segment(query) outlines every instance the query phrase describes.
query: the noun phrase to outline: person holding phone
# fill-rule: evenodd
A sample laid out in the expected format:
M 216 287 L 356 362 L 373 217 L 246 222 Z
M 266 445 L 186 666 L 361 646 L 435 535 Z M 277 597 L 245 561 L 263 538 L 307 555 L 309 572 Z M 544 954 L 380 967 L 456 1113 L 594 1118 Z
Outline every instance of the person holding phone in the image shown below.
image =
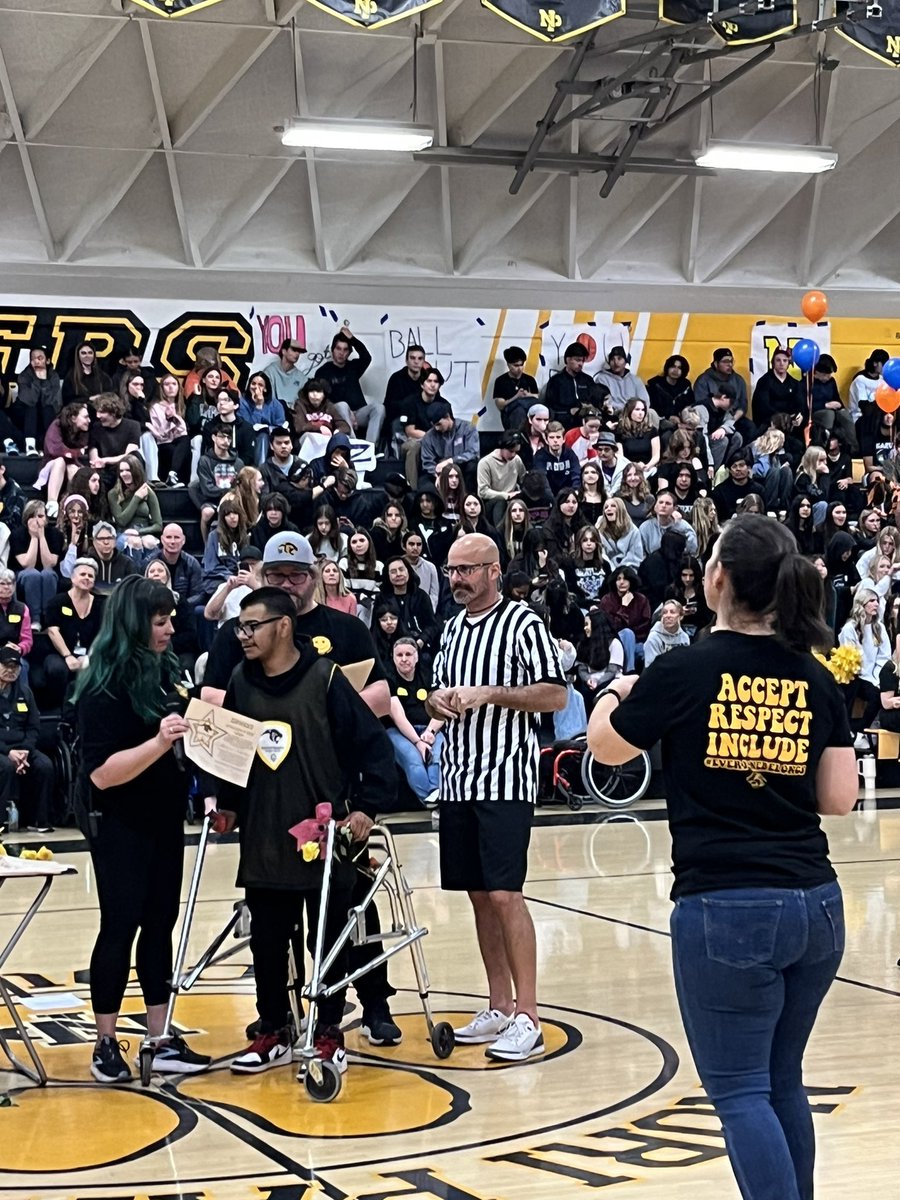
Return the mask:
M 812 1200 L 815 1134 L 801 1072 L 804 1051 L 843 954 L 845 933 L 841 891 L 831 863 L 820 816 L 849 814 L 858 797 L 857 768 L 845 707 L 832 675 L 809 652 L 832 641 L 823 619 L 822 581 L 814 564 L 800 555 L 790 532 L 771 519 L 754 515 L 735 518 L 725 526 L 705 570 L 704 592 L 717 620 L 713 634 L 693 645 L 661 656 L 642 675 L 617 678 L 598 696 L 588 729 L 589 750 L 601 762 L 621 765 L 660 742 L 673 847 L 672 938 L 675 984 L 685 1030 L 703 1086 L 722 1123 L 727 1149 L 743 1200 Z
M 148 1037 L 159 1039 L 151 1069 L 164 1074 L 188 1074 L 205 1070 L 212 1060 L 191 1050 L 183 1038 L 164 1027 L 172 973 L 172 934 L 178 917 L 183 871 L 183 829 L 190 777 L 174 753 L 188 729 L 176 688 L 181 666 L 171 649 L 173 593 L 160 583 L 135 575 L 122 580 L 106 602 L 100 631 L 93 644 L 88 667 L 80 673 L 76 689 L 77 721 L 82 750 L 81 781 L 90 798 L 88 830 L 100 912 L 100 928 L 90 961 L 91 1001 L 98 1035 L 90 1071 L 100 1083 L 126 1082 L 132 1075 L 117 1037 L 119 1014 L 129 977 L 132 948 L 137 937 L 135 966 L 146 1009 Z

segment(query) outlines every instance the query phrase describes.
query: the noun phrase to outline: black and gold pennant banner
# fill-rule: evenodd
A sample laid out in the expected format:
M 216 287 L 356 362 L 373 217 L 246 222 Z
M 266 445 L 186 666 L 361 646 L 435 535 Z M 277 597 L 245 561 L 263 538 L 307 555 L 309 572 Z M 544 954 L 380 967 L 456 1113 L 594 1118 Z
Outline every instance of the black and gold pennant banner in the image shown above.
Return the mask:
M 168 17 L 178 17 L 221 2 L 221 0 L 134 0 L 137 4 L 155 13 Z
M 307 0 L 314 6 L 356 27 L 374 29 L 404 18 L 440 3 L 440 0 Z
M 626 0 L 562 0 L 558 3 L 539 3 L 534 0 L 482 0 L 482 5 L 519 28 L 545 42 L 561 42 L 583 34 L 605 23 L 625 15 L 626 9 Z
M 838 25 L 838 32 L 845 38 L 866 52 L 889 65 L 900 66 L 900 0 L 883 0 L 877 3 L 839 3 L 837 7 L 839 16 L 842 9 L 854 11 L 854 20 Z
M 733 45 L 750 44 L 767 40 L 796 28 L 798 21 L 796 0 L 774 0 L 774 3 L 753 13 L 737 15 L 711 21 L 711 26 L 724 41 Z M 678 24 L 690 24 L 704 20 L 711 11 L 708 0 L 659 0 L 659 15 L 662 20 Z M 719 8 L 723 11 L 737 6 L 726 0 L 720 0 Z

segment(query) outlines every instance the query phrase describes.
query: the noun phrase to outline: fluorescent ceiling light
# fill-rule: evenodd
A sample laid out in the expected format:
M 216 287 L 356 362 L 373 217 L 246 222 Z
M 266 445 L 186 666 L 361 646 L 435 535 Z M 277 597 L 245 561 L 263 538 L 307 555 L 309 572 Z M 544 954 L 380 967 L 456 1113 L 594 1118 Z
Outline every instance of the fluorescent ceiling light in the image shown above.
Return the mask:
M 309 148 L 413 152 L 423 150 L 431 146 L 433 141 L 433 130 L 425 126 L 378 120 L 359 120 L 331 118 L 298 118 L 288 121 L 280 137 L 285 146 Z
M 714 143 L 710 144 L 706 152 L 697 156 L 695 161 L 698 166 L 714 169 L 799 174 L 814 174 L 833 169 L 837 162 L 837 154 L 828 148 L 781 145 L 764 145 L 749 143 Z

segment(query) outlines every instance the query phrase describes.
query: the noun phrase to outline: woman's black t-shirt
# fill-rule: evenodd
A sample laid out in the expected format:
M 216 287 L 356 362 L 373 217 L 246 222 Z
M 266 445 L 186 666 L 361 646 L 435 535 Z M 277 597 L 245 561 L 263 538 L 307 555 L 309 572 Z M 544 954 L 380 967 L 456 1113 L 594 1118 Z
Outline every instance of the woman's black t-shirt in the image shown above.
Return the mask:
M 26 526 L 22 525 L 12 531 L 9 541 L 9 567 L 17 572 L 24 569 L 18 561 L 18 556 L 27 554 L 30 548 L 31 540 L 31 535 Z M 56 556 L 58 560 L 64 556 L 66 547 L 62 533 L 54 526 L 47 525 L 44 529 L 45 539 L 50 553 Z M 44 563 L 39 549 L 35 564 L 35 569 L 51 569 L 48 564 Z
M 614 731 L 633 745 L 647 750 L 660 741 L 673 850 L 673 896 L 734 887 L 810 888 L 835 879 L 816 806 L 815 778 L 819 760 L 826 747 L 850 747 L 852 741 L 843 700 L 830 673 L 810 655 L 789 651 L 775 638 L 720 631 L 690 647 L 664 654 L 640 677 L 628 699 L 614 709 L 610 718 Z
M 84 618 L 80 617 L 68 594 L 60 594 L 53 598 L 48 604 L 45 610 L 45 623 L 48 628 L 58 627 L 62 637 L 70 652 L 74 654 L 77 645 L 85 651 L 89 649 L 98 633 L 101 625 L 104 601 L 102 597 L 94 596 L 90 610 Z
M 420 664 L 417 668 L 412 681 L 405 680 L 395 669 L 388 674 L 388 681 L 391 695 L 397 697 L 409 722 L 414 726 L 428 725 L 429 717 L 425 707 L 425 700 L 430 690 L 430 684 Z
M 879 692 L 900 694 L 900 682 L 895 664 L 892 658 L 882 666 L 879 676 Z M 882 707 L 879 716 L 880 727 L 890 732 L 900 733 L 900 709 L 886 709 Z

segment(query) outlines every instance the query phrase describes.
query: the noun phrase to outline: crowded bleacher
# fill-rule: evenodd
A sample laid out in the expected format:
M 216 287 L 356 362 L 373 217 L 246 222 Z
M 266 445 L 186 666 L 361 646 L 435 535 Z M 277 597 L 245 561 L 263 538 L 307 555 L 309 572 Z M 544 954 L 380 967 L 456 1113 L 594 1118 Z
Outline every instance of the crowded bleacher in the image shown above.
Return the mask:
M 787 526 L 825 581 L 826 617 L 837 642 L 860 650 L 862 668 L 842 689 L 861 748 L 872 726 L 900 729 L 895 697 L 900 660 L 900 554 L 895 485 L 900 475 L 894 416 L 874 403 L 887 352 L 873 348 L 842 397 L 834 359 L 824 353 L 806 377 L 792 370 L 790 350 L 777 348 L 751 392 L 728 347 L 715 348 L 692 380 L 691 363 L 674 353 L 653 378 L 639 379 L 623 346 L 614 347 L 593 377 L 583 370 L 588 351 L 577 341 L 564 349 L 564 368 L 541 383 L 526 372 L 526 350 L 510 345 L 492 390 L 502 432 L 485 433 L 454 411 L 454 397 L 421 346 L 412 345 L 381 396 L 367 390 L 368 349 L 345 327 L 317 369 L 299 366 L 305 346 L 288 337 L 275 358 L 243 384 L 229 376 L 213 347 L 201 347 L 183 375 L 156 376 L 130 345 L 100 362 L 90 341 L 79 342 L 70 362 L 57 364 L 36 344 L 0 407 L 0 712 L 4 714 L 3 808 L 16 790 L 22 824 L 42 833 L 66 818 L 64 796 L 43 767 L 17 779 L 18 750 L 37 750 L 65 716 L 76 676 L 88 660 L 105 598 L 126 576 L 141 572 L 168 585 L 176 596 L 174 647 L 193 685 L 202 686 L 206 656 L 247 593 L 259 586 L 267 542 L 287 530 L 307 535 L 318 563 L 316 603 L 353 615 L 369 629 L 393 699 L 388 727 L 412 807 L 433 802 L 435 782 L 423 700 L 443 622 L 456 611 L 443 569 L 452 542 L 464 532 L 486 533 L 499 547 L 506 595 L 534 606 L 561 647 L 570 683 L 570 704 L 552 719 L 558 737 L 582 732 L 595 695 L 607 682 L 707 633 L 714 618 L 704 599 L 703 574 L 723 522 L 745 512 L 761 513 Z

